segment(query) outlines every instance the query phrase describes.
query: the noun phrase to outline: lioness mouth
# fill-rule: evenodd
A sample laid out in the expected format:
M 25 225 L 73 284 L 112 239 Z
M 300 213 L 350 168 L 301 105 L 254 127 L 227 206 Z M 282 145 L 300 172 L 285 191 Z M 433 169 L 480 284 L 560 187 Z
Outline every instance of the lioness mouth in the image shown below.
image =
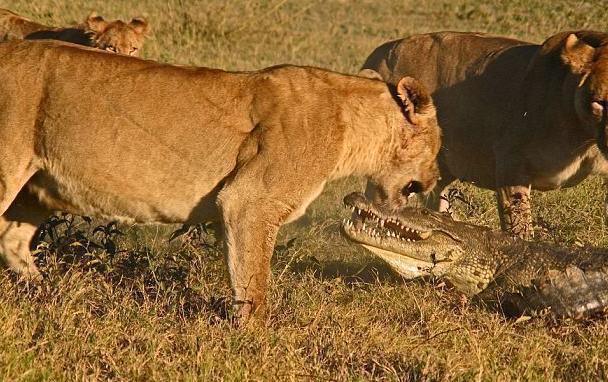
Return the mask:
M 421 230 L 408 226 L 401 222 L 396 218 L 385 215 L 374 208 L 361 194 L 353 193 L 344 198 L 345 207 L 350 209 L 353 213 L 352 219 L 343 219 L 342 227 L 345 233 L 351 238 L 356 241 L 363 242 L 369 242 L 369 239 L 373 239 L 377 242 L 384 240 L 398 240 L 408 242 L 423 240 L 431 236 L 432 231 L 427 231 Z

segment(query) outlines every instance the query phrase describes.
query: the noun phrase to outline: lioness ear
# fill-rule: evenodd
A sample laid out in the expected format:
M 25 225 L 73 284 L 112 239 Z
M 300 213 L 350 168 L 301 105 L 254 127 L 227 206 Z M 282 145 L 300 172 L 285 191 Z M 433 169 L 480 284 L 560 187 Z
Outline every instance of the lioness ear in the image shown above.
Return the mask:
M 87 18 L 85 21 L 86 30 L 96 33 L 100 33 L 104 31 L 108 24 L 104 19 L 95 12 L 92 12 Z
M 135 17 L 130 21 L 129 25 L 139 34 L 148 34 L 150 31 L 150 27 L 148 22 L 145 18 L 141 17 Z
M 428 113 L 433 107 L 433 103 L 430 94 L 422 83 L 411 77 L 404 77 L 397 83 L 397 97 L 401 100 L 404 113 L 409 122 L 413 124 L 419 124 L 421 115 Z
M 369 69 L 365 68 L 367 69 L 362 69 L 358 74 L 358 76 L 370 79 L 380 80 L 383 81 L 383 79 L 381 75 L 376 71 L 372 69 Z
M 562 61 L 570 66 L 574 72 L 580 73 L 585 70 L 593 60 L 595 52 L 594 48 L 578 38 L 573 32 L 566 39 L 561 54 Z

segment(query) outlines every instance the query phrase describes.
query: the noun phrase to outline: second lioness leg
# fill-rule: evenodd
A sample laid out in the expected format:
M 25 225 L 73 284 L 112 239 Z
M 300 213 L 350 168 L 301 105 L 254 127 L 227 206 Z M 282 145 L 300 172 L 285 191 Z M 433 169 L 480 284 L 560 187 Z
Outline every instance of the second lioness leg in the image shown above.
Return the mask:
M 531 209 L 530 194 L 531 189 L 530 186 L 510 186 L 498 188 L 496 194 L 497 198 L 498 210 L 502 229 L 511 234 L 526 239 L 533 238 L 533 230 Z

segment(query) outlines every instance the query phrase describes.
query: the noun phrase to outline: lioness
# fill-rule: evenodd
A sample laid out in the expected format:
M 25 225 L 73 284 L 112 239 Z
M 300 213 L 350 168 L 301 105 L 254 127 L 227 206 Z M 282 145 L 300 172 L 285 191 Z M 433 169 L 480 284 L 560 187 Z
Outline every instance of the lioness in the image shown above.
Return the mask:
M 145 38 L 150 29 L 148 22 L 142 17 L 133 18 L 129 23 L 118 20 L 108 22 L 95 13 L 91 13 L 82 24 L 74 27 L 56 28 L 37 23 L 5 9 L 0 9 L 0 41 L 6 41 L 28 39 L 52 39 L 65 41 L 118 53 L 137 56 L 142 48 Z
M 485 188 L 496 189 L 502 228 L 523 237 L 531 235 L 530 189 L 549 190 L 576 185 L 591 174 L 607 175 L 608 167 L 605 157 L 608 153 L 607 137 L 608 67 L 608 34 L 588 31 L 558 33 L 539 45 L 507 38 L 474 33 L 443 32 L 420 35 L 386 43 L 375 50 L 362 67 L 377 70 L 386 81 L 394 84 L 404 75 L 414 76 L 429 86 L 438 110 L 438 119 L 444 135 L 439 160 L 441 179 L 430 203 L 444 211 L 448 205 L 438 199 L 445 187 L 457 178 Z M 373 188 L 368 186 L 368 193 L 373 195 Z
M 339 74 L 311 67 L 279 66 L 255 72 L 227 72 L 214 69 L 172 66 L 55 42 L 18 42 L 0 44 L 0 197 L 0 210 L 4 217 L 0 246 L 12 269 L 27 275 L 38 275 L 26 245 L 40 222 L 53 210 L 142 222 L 193 223 L 222 218 L 227 244 L 227 259 L 237 316 L 244 317 L 264 303 L 271 255 L 279 226 L 300 216 L 328 181 L 351 174 L 367 176 L 382 186 L 387 204 L 404 204 L 410 191 L 429 191 L 435 184 L 438 173 L 436 161 L 440 138 L 432 98 L 416 80 L 405 76 L 394 88 L 381 81 Z

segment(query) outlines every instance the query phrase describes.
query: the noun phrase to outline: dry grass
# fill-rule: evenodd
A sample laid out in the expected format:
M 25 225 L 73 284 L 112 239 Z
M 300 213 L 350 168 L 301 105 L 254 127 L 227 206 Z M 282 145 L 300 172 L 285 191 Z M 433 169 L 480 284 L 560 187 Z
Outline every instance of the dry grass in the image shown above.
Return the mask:
M 310 224 L 285 227 L 275 255 L 270 293 L 271 315 L 266 324 L 235 330 L 224 320 L 224 297 L 229 295 L 222 257 L 217 247 L 195 248 L 166 243 L 171 228 L 122 227 L 126 234 L 119 244 L 123 251 L 114 254 L 101 251 L 74 257 L 40 256 L 46 280 L 38 289 L 18 283 L 7 273 L 0 275 L 0 380 L 78 380 L 85 379 L 154 380 L 594 380 L 608 378 L 608 321 L 554 324 L 543 319 L 516 323 L 465 301 L 451 291 L 435 286 L 404 282 L 360 248 L 347 244 L 338 234 L 337 223 L 344 215 L 339 202 L 345 193 L 362 187 L 361 180 L 347 180 L 331 185 L 310 209 Z M 353 74 L 368 54 L 379 43 L 413 33 L 440 30 L 468 30 L 487 31 L 538 41 L 560 30 L 571 28 L 608 29 L 608 14 L 603 1 L 437 0 L 423 2 L 378 0 L 342 1 L 233 1 L 155 0 L 131 1 L 1 0 L 0 6 L 57 26 L 80 20 L 92 9 L 110 17 L 148 16 L 155 29 L 144 56 L 162 61 L 219 67 L 236 70 L 253 69 L 284 62 L 321 66 Z M 599 179 L 593 179 L 574 189 L 535 195 L 535 219 L 545 240 L 608 245 L 601 203 L 604 193 Z M 469 203 L 459 203 L 459 211 L 470 221 L 497 226 L 493 195 L 468 185 L 458 185 Z

